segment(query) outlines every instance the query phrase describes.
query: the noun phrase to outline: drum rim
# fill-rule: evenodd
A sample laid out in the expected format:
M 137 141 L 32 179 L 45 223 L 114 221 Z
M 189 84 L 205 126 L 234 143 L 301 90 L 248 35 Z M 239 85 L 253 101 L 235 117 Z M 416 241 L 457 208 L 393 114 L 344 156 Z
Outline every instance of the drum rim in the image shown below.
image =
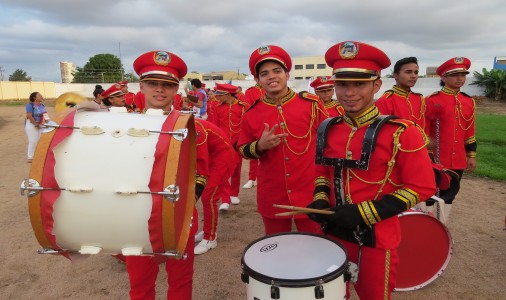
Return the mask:
M 315 286 L 316 283 L 320 281 L 327 283 L 332 281 L 345 273 L 348 267 L 348 254 L 344 246 L 340 243 L 325 236 L 316 234 L 309 233 L 289 232 L 281 233 L 264 236 L 253 241 L 244 249 L 241 261 L 242 273 L 258 281 L 269 285 L 274 284 L 279 287 L 306 287 Z M 260 273 L 252 269 L 248 266 L 244 260 L 244 256 L 251 246 L 265 239 L 277 236 L 283 236 L 285 235 L 304 235 L 317 237 L 325 239 L 335 244 L 342 249 L 345 255 L 345 263 L 335 270 L 323 276 L 300 279 L 287 279 L 268 276 Z
M 412 291 L 420 289 L 428 285 L 434 281 L 443 274 L 448 266 L 452 256 L 453 250 L 453 239 L 449 230 L 448 227 L 436 218 L 428 213 L 423 211 L 406 211 L 398 215 L 400 219 L 400 217 L 412 215 L 421 215 L 432 218 L 441 224 L 446 233 L 449 239 L 449 247 L 446 259 L 438 271 L 431 277 L 427 280 L 414 286 L 408 287 L 404 287 L 400 288 L 394 287 L 394 291 L 404 292 L 402 291 Z

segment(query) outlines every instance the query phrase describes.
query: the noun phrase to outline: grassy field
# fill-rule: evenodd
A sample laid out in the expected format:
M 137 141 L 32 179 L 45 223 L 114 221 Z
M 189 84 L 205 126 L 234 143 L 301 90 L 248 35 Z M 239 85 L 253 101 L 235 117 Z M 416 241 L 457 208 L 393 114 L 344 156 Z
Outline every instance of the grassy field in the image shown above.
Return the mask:
M 478 114 L 476 122 L 476 135 L 478 143 L 477 160 L 477 168 L 475 172 L 476 175 L 498 180 L 506 181 L 506 116 L 502 115 L 482 114 Z

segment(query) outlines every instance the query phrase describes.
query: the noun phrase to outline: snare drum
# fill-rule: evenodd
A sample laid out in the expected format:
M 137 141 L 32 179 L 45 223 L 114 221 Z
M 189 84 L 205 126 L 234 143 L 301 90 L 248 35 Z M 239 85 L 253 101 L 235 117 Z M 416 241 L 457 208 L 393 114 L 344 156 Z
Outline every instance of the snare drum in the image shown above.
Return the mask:
M 301 233 L 284 233 L 268 236 L 258 239 L 248 245 L 243 254 L 242 261 L 242 281 L 247 284 L 247 300 L 288 299 L 292 300 L 301 299 L 344 299 L 346 294 L 346 286 L 344 280 L 344 276 L 348 263 L 347 254 L 344 248 L 336 242 L 321 236 Z
M 195 170 L 195 130 L 192 116 L 174 111 L 167 115 L 136 114 L 72 110 L 55 125 L 55 129 L 42 135 L 33 161 L 29 179 L 22 183 L 21 190 L 29 192 L 29 209 L 32 226 L 38 241 L 47 253 L 115 254 L 120 253 L 127 255 L 157 254 L 181 258 L 189 235 L 194 202 Z
M 441 276 L 450 261 L 453 247 L 452 238 L 446 226 L 437 219 L 424 212 L 416 211 L 409 211 L 399 215 L 399 219 L 401 231 L 401 241 L 398 249 L 399 261 L 395 291 L 410 291 L 422 288 Z

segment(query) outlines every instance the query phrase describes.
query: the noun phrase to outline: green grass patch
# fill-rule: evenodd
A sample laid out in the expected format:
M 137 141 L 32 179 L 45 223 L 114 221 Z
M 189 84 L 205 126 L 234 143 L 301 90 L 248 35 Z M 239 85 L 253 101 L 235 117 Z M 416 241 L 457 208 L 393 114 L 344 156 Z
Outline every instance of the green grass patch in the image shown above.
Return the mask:
M 475 171 L 476 175 L 490 178 L 498 180 L 506 181 L 506 116 L 502 115 L 478 114 L 476 117 L 476 137 L 478 142 L 477 161 L 477 167 Z

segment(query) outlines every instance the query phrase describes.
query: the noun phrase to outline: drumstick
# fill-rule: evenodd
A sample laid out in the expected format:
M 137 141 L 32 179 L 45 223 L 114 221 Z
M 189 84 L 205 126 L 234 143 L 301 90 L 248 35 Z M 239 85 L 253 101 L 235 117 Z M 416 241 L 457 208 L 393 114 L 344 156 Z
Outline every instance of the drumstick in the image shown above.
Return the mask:
M 291 206 L 275 204 L 273 204 L 274 207 L 286 209 L 298 212 L 301 212 L 306 214 L 310 213 L 323 214 L 334 214 L 334 212 L 329 210 L 317 209 L 303 207 Z

